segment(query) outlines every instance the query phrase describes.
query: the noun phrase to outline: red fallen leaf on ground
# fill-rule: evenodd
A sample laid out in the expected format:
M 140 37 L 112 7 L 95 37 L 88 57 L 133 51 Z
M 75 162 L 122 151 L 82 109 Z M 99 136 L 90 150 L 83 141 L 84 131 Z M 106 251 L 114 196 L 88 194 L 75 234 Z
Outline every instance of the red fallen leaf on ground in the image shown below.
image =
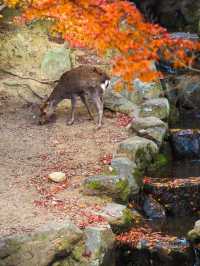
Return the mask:
M 105 165 L 110 165 L 113 157 L 112 158 L 112 154 L 108 154 L 104 155 L 101 159 L 100 157 L 100 162 L 104 164 Z
M 80 222 L 78 225 L 79 228 L 81 229 L 85 229 L 85 228 L 87 225 L 87 223 L 85 222 Z
M 132 118 L 125 114 L 118 114 L 117 117 L 117 126 L 124 127 L 126 127 L 129 123 L 133 121 L 134 120 L 133 116 Z
M 103 216 L 97 215 L 90 215 L 88 218 L 88 223 L 90 224 L 94 223 L 98 223 L 105 222 L 105 218 L 101 217 Z
M 48 201 L 42 200 L 34 200 L 34 202 L 35 206 L 40 207 L 47 207 L 48 205 Z

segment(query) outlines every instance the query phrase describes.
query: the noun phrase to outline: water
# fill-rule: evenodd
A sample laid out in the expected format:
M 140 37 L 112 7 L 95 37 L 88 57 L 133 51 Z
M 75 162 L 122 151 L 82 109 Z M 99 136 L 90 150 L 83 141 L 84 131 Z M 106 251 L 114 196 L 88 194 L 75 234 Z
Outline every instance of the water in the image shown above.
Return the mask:
M 177 120 L 175 124 L 172 123 L 170 126 L 170 128 L 188 129 L 200 129 L 200 112 L 196 110 L 190 110 L 186 111 L 180 111 L 180 117 L 178 122 Z
M 160 173 L 155 173 L 154 177 L 162 178 L 163 177 L 175 179 L 176 178 L 182 178 L 195 177 L 199 177 L 200 175 L 200 159 L 188 160 L 179 160 L 173 159 L 169 164 L 162 169 Z
M 164 220 L 153 220 L 148 222 L 155 231 L 160 231 L 165 234 L 175 236 L 181 239 L 185 239 L 186 235 L 187 235 L 188 231 L 192 230 L 194 226 L 194 224 L 200 217 L 196 216 L 186 216 L 182 217 L 168 217 Z

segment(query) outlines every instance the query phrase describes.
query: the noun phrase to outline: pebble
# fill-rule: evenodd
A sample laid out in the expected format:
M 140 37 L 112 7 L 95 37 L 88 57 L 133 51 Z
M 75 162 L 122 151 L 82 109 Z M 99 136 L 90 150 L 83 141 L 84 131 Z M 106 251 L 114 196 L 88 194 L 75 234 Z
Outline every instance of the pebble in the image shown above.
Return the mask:
M 50 176 L 48 176 L 50 180 L 54 181 L 55 182 L 62 182 L 66 180 L 66 176 L 65 173 L 61 172 L 54 172 L 50 174 L 48 175 Z

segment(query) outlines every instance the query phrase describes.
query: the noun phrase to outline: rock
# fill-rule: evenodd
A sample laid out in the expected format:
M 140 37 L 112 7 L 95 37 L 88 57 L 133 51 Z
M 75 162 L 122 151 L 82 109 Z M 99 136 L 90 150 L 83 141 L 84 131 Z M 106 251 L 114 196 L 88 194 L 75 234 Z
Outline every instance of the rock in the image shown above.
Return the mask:
M 132 129 L 136 131 L 137 133 L 140 130 L 145 129 L 157 127 L 167 128 L 167 124 L 163 122 L 163 121 L 156 117 L 150 116 L 148 117 L 139 117 L 135 119 L 134 120 L 130 126 L 130 129 Z
M 117 158 L 118 156 L 120 157 L 124 156 L 128 157 L 131 161 L 134 161 L 139 169 L 144 170 L 152 160 L 152 159 L 158 152 L 158 146 L 152 141 L 141 137 L 135 136 L 136 137 L 131 137 L 125 140 L 118 145 L 117 152 Z
M 134 185 L 136 184 L 131 181 L 129 184 L 129 179 L 125 176 L 126 177 L 121 177 L 117 175 L 111 176 L 105 176 L 102 175 L 98 176 L 92 176 L 86 179 L 84 183 L 84 193 L 88 195 L 106 195 L 117 201 L 123 202 L 127 202 L 128 198 L 132 195 L 134 195 L 138 193 L 139 189 L 138 190 L 138 185 Z
M 158 230 L 152 229 L 150 226 L 146 225 L 141 228 L 139 227 L 134 227 L 128 232 L 124 233 L 117 237 L 117 245 L 115 245 L 119 248 L 115 251 L 118 255 L 118 261 L 120 266 L 120 262 L 127 262 L 123 265 L 128 265 L 147 266 L 152 265 L 161 266 L 175 266 L 179 265 L 184 266 L 195 265 L 194 260 L 194 252 L 191 247 L 189 242 L 184 238 L 178 238 L 177 236 L 170 234 L 168 235 L 167 233 L 163 234 Z
M 48 176 L 50 180 L 54 181 L 55 182 L 62 182 L 66 180 L 66 176 L 65 173 L 61 172 L 54 172 L 50 174 L 48 175 L 50 176 Z
M 188 130 L 181 130 L 171 131 L 171 142 L 174 153 L 177 158 L 200 158 L 200 131 L 196 130 L 186 129 Z
M 136 210 L 134 211 L 131 210 L 124 205 L 119 204 L 112 202 L 113 203 L 109 203 L 99 212 L 96 214 L 100 215 L 106 219 L 111 226 L 112 229 L 114 233 L 118 233 L 122 231 L 126 230 L 130 227 L 135 223 L 137 223 L 141 220 L 141 216 Z
M 193 242 L 199 242 L 200 240 L 200 220 L 197 220 L 195 223 L 194 228 L 188 232 L 187 236 L 189 240 L 191 240 Z
M 179 105 L 185 108 L 195 109 L 196 108 L 200 108 L 200 80 L 199 75 L 197 76 L 193 76 L 188 78 L 188 76 L 184 75 L 186 76 L 182 76 L 182 80 L 180 81 L 178 86 L 182 89 L 179 90 Z
M 72 52 L 64 46 L 53 42 L 49 41 L 47 31 L 48 33 L 49 23 L 44 21 L 43 21 L 41 22 L 37 22 L 24 26 L 8 25 L 4 30 L 0 32 L 0 68 L 4 69 L 23 77 L 29 77 L 38 80 L 51 80 L 58 79 L 62 73 L 71 67 L 70 61 L 73 56 Z M 44 84 L 27 79 L 23 79 L 10 75 L 5 74 L 1 76 L 0 85 L 0 89 L 7 91 L 12 95 L 21 100 L 24 98 L 31 102 L 38 102 L 38 99 L 31 93 L 31 89 L 41 96 L 49 95 L 53 86 Z M 12 67 L 7 68 L 10 66 L 10 62 L 12 62 Z M 44 72 L 42 74 L 41 67 Z
M 185 216 L 191 216 L 200 211 L 200 200 L 199 196 L 200 186 L 200 177 L 181 178 L 177 178 L 171 179 L 161 177 L 163 178 L 147 178 L 144 183 L 143 189 L 144 193 L 149 194 L 164 207 L 169 215 L 178 217 Z
M 108 265 L 115 266 L 113 249 L 115 240 L 115 236 L 112 231 L 109 225 L 99 225 L 97 226 L 89 226 L 85 229 L 86 241 L 85 246 L 86 244 L 86 254 L 90 254 L 90 258 L 91 262 L 87 265 L 90 266 L 97 266 Z
M 20 266 L 39 266 L 54 265 L 53 263 L 57 260 L 61 259 L 65 260 L 66 264 L 70 261 L 74 264 L 71 264 L 76 266 L 81 265 L 88 265 L 86 261 L 85 264 L 80 264 L 84 261 L 84 257 L 78 259 L 78 258 L 73 257 L 73 252 L 74 253 L 77 247 L 81 248 L 83 239 L 83 232 L 68 220 L 63 223 L 56 224 L 52 223 L 47 225 L 41 228 L 36 232 L 32 234 L 24 236 L 15 236 L 5 239 L 0 239 L 0 265 L 5 266 L 17 265 Z
M 137 173 L 137 168 L 136 164 L 125 157 L 118 157 L 111 160 L 111 167 L 116 171 L 120 178 L 122 178 L 126 177 L 128 180 L 129 185 L 132 187 L 132 193 L 134 190 L 134 194 L 137 194 L 139 191 L 139 185 Z
M 59 79 L 62 74 L 72 68 L 71 55 L 71 51 L 70 49 L 66 49 L 64 45 L 63 47 L 59 48 L 55 48 L 50 50 L 46 52 L 43 59 L 41 63 L 41 70 L 45 73 L 48 78 L 48 79 L 53 80 Z
M 163 90 L 161 85 L 159 81 L 157 82 L 142 82 L 141 80 L 137 79 L 136 78 L 133 82 L 133 89 L 134 90 L 130 91 L 126 89 L 122 90 L 121 95 L 127 98 L 127 99 L 135 104 L 140 104 L 145 100 L 155 98 L 159 98 L 162 93 Z
M 168 118 L 170 109 L 168 100 L 166 99 L 168 98 L 156 98 L 158 99 L 153 99 L 145 101 L 142 105 L 141 107 L 140 116 L 145 117 L 154 116 L 163 120 L 165 120 Z
M 20 266 L 48 266 L 46 265 L 59 266 L 69 265 L 78 266 L 95 266 L 108 265 L 107 262 L 110 260 L 109 264 L 114 266 L 114 260 L 113 247 L 115 238 L 109 225 L 102 225 L 87 227 L 84 232 L 68 221 L 60 223 L 52 223 L 42 227 L 37 232 L 27 235 L 20 235 L 7 238 L 0 240 L 0 266 L 7 266 L 15 265 Z
M 137 118 L 130 124 L 129 128 L 130 132 L 134 132 L 137 133 L 138 136 L 144 137 L 154 141 L 159 145 L 161 145 L 166 134 L 167 130 L 167 124 L 158 118 L 154 117 L 145 117 L 143 118 Z
M 128 100 L 119 93 L 116 92 L 111 89 L 108 89 L 105 94 L 104 97 L 104 107 L 108 109 L 117 112 L 119 112 L 131 115 L 137 116 L 139 112 L 138 107 L 130 101 Z
M 151 219 L 164 219 L 166 216 L 165 210 L 163 206 L 160 204 L 150 195 L 151 196 L 145 196 L 144 202 L 143 205 L 143 209 L 146 215 Z
M 151 22 L 155 21 L 166 28 L 171 32 L 177 31 L 192 32 L 199 32 L 198 26 L 199 20 L 199 11 L 200 5 L 199 1 L 193 0 L 192 1 L 188 0 L 178 0 L 180 1 L 174 0 L 144 0 L 141 2 L 136 0 L 137 5 L 139 6 L 145 15 Z M 170 18 L 174 18 L 173 20 Z

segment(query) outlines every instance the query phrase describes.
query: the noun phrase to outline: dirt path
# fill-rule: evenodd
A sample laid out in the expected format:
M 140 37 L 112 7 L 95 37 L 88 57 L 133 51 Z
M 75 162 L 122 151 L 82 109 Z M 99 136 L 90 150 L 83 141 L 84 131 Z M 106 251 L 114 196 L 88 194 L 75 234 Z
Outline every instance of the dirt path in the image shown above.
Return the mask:
M 103 128 L 96 132 L 94 122 L 88 120 L 88 116 L 82 108 L 79 108 L 76 123 L 72 126 L 66 126 L 66 120 L 69 116 L 69 111 L 62 110 L 58 109 L 56 122 L 42 126 L 36 125 L 33 119 L 31 110 L 21 104 L 10 97 L 0 95 L 0 236 L 7 235 L 17 232 L 31 231 L 47 221 L 65 219 L 69 217 L 78 224 L 88 220 L 87 216 L 91 209 L 99 209 L 105 200 L 95 200 L 82 195 L 80 189 L 80 185 L 86 176 L 99 172 L 102 166 L 100 159 L 106 154 L 112 153 L 117 142 L 125 138 L 127 134 L 123 128 L 118 126 L 116 122 L 117 118 L 105 118 Z M 64 171 L 68 177 L 67 181 L 59 185 L 52 183 L 47 179 L 47 175 L 54 171 Z

